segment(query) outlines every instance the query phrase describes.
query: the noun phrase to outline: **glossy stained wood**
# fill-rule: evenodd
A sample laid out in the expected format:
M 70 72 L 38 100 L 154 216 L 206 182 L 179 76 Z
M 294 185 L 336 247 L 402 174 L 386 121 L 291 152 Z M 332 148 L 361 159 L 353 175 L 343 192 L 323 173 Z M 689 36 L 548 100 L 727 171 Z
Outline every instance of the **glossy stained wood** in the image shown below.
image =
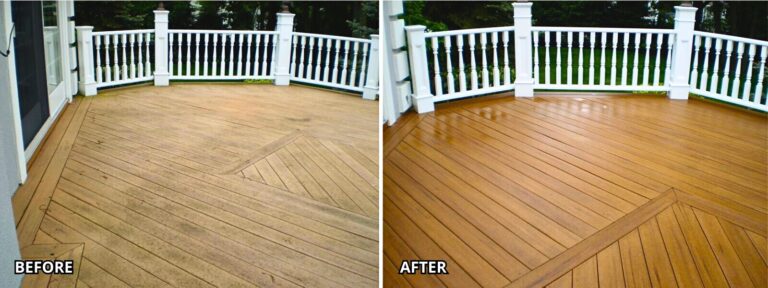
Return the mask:
M 743 236 L 750 232 L 736 224 L 682 203 L 676 203 L 597 254 L 597 265 L 590 265 L 580 273 L 598 274 L 600 278 L 600 287 L 767 287 L 766 272 L 768 265 L 759 256 L 757 243 L 747 240 Z M 571 286 L 558 286 L 561 281 L 560 277 L 546 287 L 586 287 L 575 284 Z M 647 263 L 648 269 L 634 265 L 628 266 L 627 263 Z M 617 248 L 623 251 L 637 249 L 636 253 L 618 253 Z M 575 269 L 564 274 L 561 278 L 576 273 Z M 655 247 L 658 241 L 664 242 L 659 247 Z M 664 267 L 662 271 L 652 267 Z M 626 276 L 621 282 L 622 274 Z
M 286 87 L 218 84 L 176 84 L 169 87 L 135 87 L 106 91 L 97 97 L 76 99 L 65 112 L 44 145 L 30 172 L 30 180 L 14 199 L 20 241 L 25 248 L 43 245 L 79 245 L 83 247 L 79 275 L 75 278 L 78 287 L 376 287 L 378 276 L 378 233 L 376 192 L 377 186 L 377 103 L 342 94 L 297 86 Z M 309 192 L 326 193 L 330 186 L 356 206 L 347 206 L 314 196 Z M 267 169 L 259 179 L 246 178 L 241 171 L 250 166 Z M 30 279 L 24 281 L 53 281 L 53 279 Z
M 385 281 L 405 281 L 414 286 L 452 286 L 523 287 L 560 286 L 587 287 L 622 285 L 642 287 L 664 283 L 683 287 L 722 284 L 716 276 L 693 277 L 707 264 L 732 262 L 746 243 L 759 243 L 765 238 L 768 221 L 767 161 L 768 121 L 765 115 L 700 100 L 671 101 L 662 96 L 640 95 L 613 97 L 567 97 L 547 96 L 525 99 L 498 95 L 437 105 L 436 112 L 424 115 L 405 114 L 395 126 L 384 129 L 384 222 L 390 232 L 385 231 L 384 256 L 397 268 L 403 259 L 446 259 L 451 274 L 466 275 L 476 282 L 457 284 L 443 280 L 444 276 L 409 276 L 385 274 Z M 734 248 L 709 257 L 698 233 L 672 224 L 672 204 L 691 207 L 737 225 L 741 229 Z M 747 259 L 749 268 L 732 270 L 735 279 L 756 279 L 763 248 L 759 248 Z M 700 249 L 703 256 L 692 255 L 691 249 Z

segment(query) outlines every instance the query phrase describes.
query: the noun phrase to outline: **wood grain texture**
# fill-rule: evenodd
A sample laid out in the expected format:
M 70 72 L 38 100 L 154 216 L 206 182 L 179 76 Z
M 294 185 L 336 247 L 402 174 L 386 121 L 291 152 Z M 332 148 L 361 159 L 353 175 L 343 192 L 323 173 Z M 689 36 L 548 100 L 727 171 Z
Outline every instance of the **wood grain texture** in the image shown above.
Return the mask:
M 20 240 L 31 254 L 36 249 L 50 253 L 66 245 L 79 245 L 82 256 L 79 273 L 65 287 L 219 287 L 374 287 L 378 281 L 377 174 L 378 152 L 371 148 L 377 146 L 377 103 L 347 95 L 303 87 L 285 87 L 214 84 L 176 84 L 169 87 L 136 87 L 106 91 L 97 97 L 76 98 L 53 129 L 30 170 L 30 182 L 14 200 Z M 340 206 L 329 197 L 312 197 L 332 188 L 355 206 Z M 29 285 L 66 284 L 55 276 L 24 279 Z M 328 187 L 322 187 L 317 179 L 321 178 Z M 306 171 L 309 164 L 317 170 Z
M 405 220 L 418 224 L 425 215 L 435 219 L 435 224 L 415 225 L 426 244 L 414 244 L 417 240 L 402 236 L 397 240 L 412 248 L 411 254 L 391 254 L 388 260 L 395 265 L 422 253 L 421 249 L 437 246 L 454 261 L 465 255 L 477 263 L 453 264 L 477 280 L 491 277 L 509 287 L 561 286 L 569 281 L 575 287 L 596 287 L 600 282 L 633 287 L 649 287 L 653 285 L 722 287 L 728 278 L 715 262 L 735 259 L 733 253 L 752 253 L 742 260 L 751 266 L 737 273 L 738 279 L 761 280 L 759 260 L 765 263 L 764 241 L 768 222 L 768 148 L 768 117 L 700 100 L 676 101 L 653 95 L 574 97 L 549 96 L 523 99 L 501 94 L 436 105 L 436 112 L 420 115 L 406 112 L 394 126 L 384 128 L 384 197 L 395 207 L 415 207 L 403 210 L 385 209 L 384 223 L 396 231 Z M 685 209 L 695 209 L 736 225 L 744 231 L 722 239 L 713 224 L 708 235 L 700 227 L 695 213 L 690 217 Z M 715 254 L 707 237 L 729 241 L 731 248 Z M 620 264 L 622 270 L 608 270 L 602 279 L 600 258 Z M 463 255 L 461 245 L 440 244 L 454 236 L 471 247 L 471 253 Z M 516 259 L 503 266 L 497 259 L 508 254 Z M 487 273 L 489 265 L 502 274 Z M 448 282 L 429 286 L 459 286 Z M 397 212 L 398 217 L 389 217 L 387 211 Z

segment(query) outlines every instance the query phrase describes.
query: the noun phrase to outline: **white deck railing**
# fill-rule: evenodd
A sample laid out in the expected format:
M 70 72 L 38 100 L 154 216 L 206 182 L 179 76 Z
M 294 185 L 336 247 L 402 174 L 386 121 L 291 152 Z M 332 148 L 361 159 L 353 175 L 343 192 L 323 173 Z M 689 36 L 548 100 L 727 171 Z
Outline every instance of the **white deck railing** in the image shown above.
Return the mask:
M 328 35 L 293 32 L 293 13 L 278 13 L 276 31 L 194 30 L 168 29 L 168 10 L 157 10 L 155 14 L 155 29 L 94 32 L 90 26 L 77 27 L 78 51 L 79 91 L 88 96 L 97 94 L 96 89 L 153 80 L 156 86 L 166 86 L 170 80 L 232 80 L 265 79 L 274 80 L 274 85 L 288 85 L 291 81 L 361 92 L 366 99 L 375 99 L 378 93 L 378 39 L 375 34 L 369 39 L 363 39 Z
M 693 62 L 690 77 L 691 92 L 700 95 L 761 110 L 768 111 L 768 105 L 765 101 L 768 97 L 768 80 L 765 73 L 768 54 L 768 42 L 751 39 L 718 34 L 696 31 L 693 46 Z
M 170 79 L 189 80 L 233 80 L 256 79 L 274 79 L 273 72 L 278 31 L 246 31 L 194 30 L 169 30 L 168 37 L 169 46 L 168 53 Z
M 424 26 L 409 26 L 405 28 L 408 42 L 413 104 L 420 113 L 434 111 L 434 102 L 514 90 L 516 97 L 533 97 L 534 90 L 631 91 L 667 91 L 671 99 L 687 99 L 690 93 L 768 112 L 768 81 L 766 73 L 766 58 L 768 54 L 768 42 L 744 38 L 694 31 L 695 7 L 676 7 L 675 29 L 654 29 L 532 26 L 531 3 L 514 3 L 515 26 L 433 32 L 426 32 Z
M 664 91 L 668 89 L 665 75 L 669 75 L 674 38 L 674 30 L 649 29 L 585 28 L 563 27 L 533 27 L 533 70 L 535 83 L 534 87 L 538 89 L 609 91 Z
M 428 69 L 431 76 L 430 87 L 435 96 L 435 101 L 442 101 L 474 95 L 492 93 L 514 89 L 514 78 L 512 74 L 514 62 L 514 38 L 514 27 L 497 27 L 493 28 L 470 29 L 425 33 L 424 36 L 426 40 L 428 57 Z
M 368 68 L 371 56 L 371 47 L 375 40 L 307 33 L 294 32 L 293 34 L 290 75 L 292 81 L 314 84 L 362 92 L 366 83 Z M 377 77 L 378 73 L 373 75 Z
M 154 30 L 142 30 L 113 31 L 103 32 L 93 32 L 93 48 L 94 54 L 93 69 L 95 69 L 95 81 L 98 88 L 148 81 L 152 79 L 153 71 L 153 66 L 151 56 L 150 57 L 153 44 Z

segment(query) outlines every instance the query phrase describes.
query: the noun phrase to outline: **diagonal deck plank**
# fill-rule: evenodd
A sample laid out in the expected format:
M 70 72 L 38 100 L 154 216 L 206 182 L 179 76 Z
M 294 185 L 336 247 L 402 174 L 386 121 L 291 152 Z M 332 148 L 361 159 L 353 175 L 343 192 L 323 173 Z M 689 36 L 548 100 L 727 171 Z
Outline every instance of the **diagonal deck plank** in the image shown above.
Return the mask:
M 385 236 L 384 253 L 396 268 L 404 260 L 423 255 L 443 255 L 449 266 L 492 287 L 574 287 L 666 285 L 684 287 L 742 287 L 764 282 L 765 261 L 764 242 L 768 222 L 768 116 L 697 99 L 674 101 L 652 95 L 576 97 L 548 96 L 524 99 L 499 95 L 438 104 L 435 112 L 423 115 L 406 114 L 392 127 L 384 127 L 385 227 L 398 237 Z M 384 275 L 384 282 L 424 283 L 425 287 L 445 286 L 462 287 L 449 282 L 430 283 L 410 275 Z M 495 258 L 512 254 L 524 267 L 502 264 Z M 471 252 L 445 239 L 457 239 L 473 248 Z M 735 266 L 718 274 L 708 267 Z M 487 266 L 506 273 L 493 275 Z M 678 216 L 685 208 L 695 212 Z M 416 228 L 422 236 L 410 238 Z M 696 230 L 703 218 L 704 230 Z M 544 259 L 530 258 L 538 252 Z M 424 223 L 425 214 L 433 220 Z
M 378 180 L 371 167 L 378 155 L 366 155 L 377 142 L 377 103 L 349 95 L 296 86 L 278 88 L 258 85 L 204 84 L 176 84 L 169 87 L 132 87 L 105 91 L 96 97 L 77 98 L 63 115 L 31 167 L 30 182 L 14 200 L 20 243 L 25 246 L 77 244 L 83 247 L 81 271 L 71 284 L 86 287 L 371 287 L 376 285 L 378 276 L 378 234 L 376 193 Z M 290 168 L 300 164 L 287 159 L 284 147 L 298 136 L 314 138 L 301 140 L 301 149 L 333 176 L 356 201 L 355 205 L 366 203 L 366 210 L 353 211 L 312 198 L 308 192 L 298 193 L 303 184 Z M 259 162 L 263 162 L 280 185 L 244 179 L 239 172 L 220 174 Z M 27 280 L 53 283 L 56 277 L 33 279 Z M 332 140 L 338 137 L 346 138 L 343 142 Z

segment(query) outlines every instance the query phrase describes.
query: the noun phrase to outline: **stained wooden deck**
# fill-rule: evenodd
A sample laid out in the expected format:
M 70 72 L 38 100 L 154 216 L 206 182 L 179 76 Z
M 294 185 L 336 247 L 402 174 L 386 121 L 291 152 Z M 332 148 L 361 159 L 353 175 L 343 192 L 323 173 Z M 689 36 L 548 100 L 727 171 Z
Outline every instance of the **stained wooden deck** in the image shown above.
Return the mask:
M 40 258 L 40 251 L 62 251 L 53 256 L 76 260 L 80 269 L 72 278 L 25 277 L 25 285 L 38 287 L 38 283 L 76 284 L 80 287 L 252 287 L 376 287 L 378 276 L 378 227 L 377 216 L 378 104 L 355 96 L 297 86 L 283 87 L 260 85 L 202 84 L 175 84 L 169 87 L 136 87 L 105 91 L 96 97 L 76 99 L 65 111 L 31 165 L 30 178 L 13 199 L 23 257 Z
M 523 100 L 501 95 L 437 105 L 436 112 L 425 115 L 408 114 L 384 132 L 384 282 L 386 287 L 599 287 L 634 287 L 649 283 L 671 287 L 765 287 L 768 196 L 766 180 L 768 125 L 767 116 L 700 100 L 671 101 L 662 96 L 579 97 L 539 97 Z M 447 259 L 448 276 L 406 276 L 396 274 L 404 259 Z

